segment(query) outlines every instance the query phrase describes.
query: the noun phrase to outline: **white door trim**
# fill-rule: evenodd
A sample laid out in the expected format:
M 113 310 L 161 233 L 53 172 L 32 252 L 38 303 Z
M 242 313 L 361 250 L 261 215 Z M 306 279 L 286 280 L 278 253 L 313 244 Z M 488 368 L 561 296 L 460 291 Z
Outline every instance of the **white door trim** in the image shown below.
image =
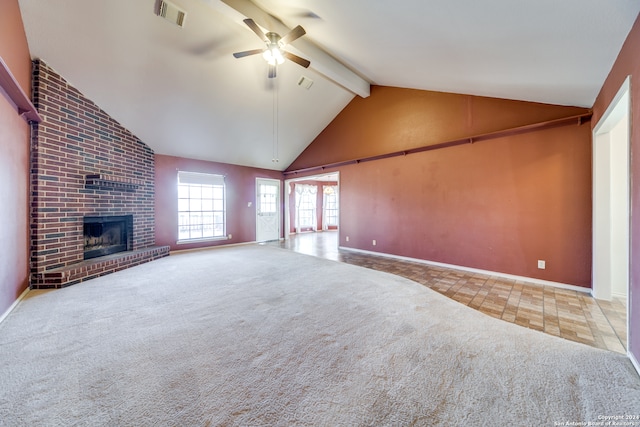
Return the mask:
M 282 223 L 282 205 L 281 201 L 282 193 L 281 181 L 277 179 L 267 178 L 263 178 L 257 177 L 255 183 L 256 183 L 255 187 L 256 207 L 255 205 L 256 235 L 256 242 L 265 241 L 264 239 L 259 239 L 259 232 L 260 222 L 259 211 L 260 207 L 259 192 L 259 185 L 260 181 L 264 181 L 277 185 L 278 189 L 278 199 L 276 204 L 277 214 L 277 236 L 274 240 L 280 239 L 282 235 L 281 225 Z M 265 239 L 270 240 L 272 239 Z
M 286 240 L 290 238 L 291 221 L 290 220 L 290 204 L 289 200 L 290 198 L 291 184 L 298 181 L 315 180 L 321 180 L 322 177 L 329 175 L 337 175 L 337 185 L 340 190 L 340 172 L 336 171 L 319 175 L 314 175 L 305 177 L 288 179 L 284 181 L 284 211 L 285 215 L 284 220 L 284 225 L 285 229 L 284 238 Z M 339 189 L 338 196 L 338 205 L 339 215 L 340 217 L 341 201 L 340 202 L 341 192 Z M 342 227 L 338 227 L 339 239 Z M 338 222 L 340 223 L 340 218 Z
M 627 347 L 629 343 L 630 269 L 630 222 L 631 176 L 630 148 L 631 104 L 631 79 L 628 75 L 614 98 L 593 130 L 592 139 L 593 149 L 592 153 L 593 171 L 593 219 L 592 292 L 593 298 L 609 300 L 615 295 L 612 289 L 612 279 L 621 272 L 616 270 L 616 256 L 626 264 L 623 273 L 626 277 L 627 317 Z M 611 202 L 612 194 L 611 188 L 615 188 L 616 184 L 611 183 L 616 168 L 622 168 L 625 176 L 621 179 L 626 182 L 624 186 L 625 209 L 623 213 L 625 219 L 621 221 L 615 219 L 616 214 Z M 627 121 L 625 146 L 615 148 L 625 151 L 614 151 L 611 136 L 612 131 L 625 117 Z M 615 233 L 623 233 L 625 249 L 620 246 L 616 249 L 613 245 L 611 235 Z M 620 160 L 620 152 L 625 158 L 619 161 L 614 165 L 615 160 Z M 617 231 L 611 231 L 616 227 Z

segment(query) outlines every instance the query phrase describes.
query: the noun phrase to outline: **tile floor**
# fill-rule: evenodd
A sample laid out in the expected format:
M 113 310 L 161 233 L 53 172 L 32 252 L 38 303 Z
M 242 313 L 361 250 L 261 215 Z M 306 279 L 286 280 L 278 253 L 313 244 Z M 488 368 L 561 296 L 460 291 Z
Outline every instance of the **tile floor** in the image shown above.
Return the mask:
M 546 333 L 599 348 L 626 354 L 626 300 L 616 299 L 610 302 L 594 299 L 587 293 L 534 284 L 492 276 L 439 267 L 380 256 L 338 249 L 338 232 L 319 232 L 292 235 L 290 239 L 269 244 L 307 254 L 387 272 L 408 278 L 424 285 L 452 299 L 493 317 Z

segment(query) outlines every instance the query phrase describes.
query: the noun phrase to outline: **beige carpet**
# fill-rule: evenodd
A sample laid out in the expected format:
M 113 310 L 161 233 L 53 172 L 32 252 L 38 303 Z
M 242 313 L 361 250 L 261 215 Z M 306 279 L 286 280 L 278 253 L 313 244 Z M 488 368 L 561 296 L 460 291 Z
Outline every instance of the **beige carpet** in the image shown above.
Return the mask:
M 5 426 L 107 426 L 251 426 L 294 425 L 312 426 L 501 425 L 549 425 L 556 423 L 598 421 L 600 416 L 640 415 L 640 380 L 625 356 L 574 343 L 493 319 L 450 300 L 418 284 L 396 276 L 264 246 L 242 246 L 176 255 L 61 290 L 32 292 L 0 325 L 0 425 Z

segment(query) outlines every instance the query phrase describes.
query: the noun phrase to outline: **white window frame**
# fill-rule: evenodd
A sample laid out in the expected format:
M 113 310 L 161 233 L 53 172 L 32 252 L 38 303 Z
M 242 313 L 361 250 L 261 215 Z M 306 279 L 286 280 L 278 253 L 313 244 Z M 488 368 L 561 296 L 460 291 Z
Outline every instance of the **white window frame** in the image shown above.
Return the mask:
M 322 214 L 323 230 L 328 230 L 332 226 L 339 227 L 339 209 L 338 184 L 332 184 L 330 185 L 323 185 L 323 210 Z M 335 212 L 335 222 L 329 222 L 329 211 Z M 329 208 L 329 198 L 333 196 L 335 207 L 333 208 Z M 327 192 L 331 191 L 331 193 Z
M 299 184 L 295 184 L 295 190 L 296 194 L 295 201 L 296 210 L 295 211 L 295 228 L 298 233 L 304 228 L 310 228 L 314 231 L 317 231 L 317 205 L 316 196 L 318 189 L 317 185 Z M 303 212 L 311 216 L 311 224 L 307 225 L 301 225 L 301 217 Z M 305 202 L 307 199 L 311 207 L 306 208 Z
M 227 239 L 226 232 L 226 185 L 223 175 L 182 171 L 178 171 L 177 178 L 178 200 L 178 221 L 177 225 L 178 237 L 177 243 L 180 244 Z M 189 235 L 185 237 L 185 226 L 188 230 Z M 210 222 L 202 219 L 208 216 L 211 220 Z M 219 224 L 221 224 L 221 230 L 216 231 Z M 188 193 L 185 198 L 185 188 Z M 221 222 L 216 220 L 221 217 Z M 206 230 L 212 230 L 211 234 Z

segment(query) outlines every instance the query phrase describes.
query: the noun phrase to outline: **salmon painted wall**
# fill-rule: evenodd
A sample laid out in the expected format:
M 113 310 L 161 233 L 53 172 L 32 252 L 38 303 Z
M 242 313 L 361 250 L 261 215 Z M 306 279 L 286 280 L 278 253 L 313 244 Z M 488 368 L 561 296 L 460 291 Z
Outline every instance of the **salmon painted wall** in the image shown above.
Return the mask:
M 268 178 L 282 180 L 282 172 L 227 164 L 161 155 L 155 155 L 155 179 L 156 245 L 169 245 L 172 250 L 180 250 L 256 241 L 256 178 Z M 217 174 L 225 175 L 227 209 L 226 214 L 227 226 L 226 235 L 231 234 L 233 239 L 218 240 L 178 245 L 178 227 L 177 174 L 178 170 L 183 171 Z
M 592 127 L 596 126 L 617 93 L 627 76 L 631 76 L 631 102 L 632 110 L 630 119 L 631 127 L 631 222 L 630 229 L 631 241 L 631 255 L 630 274 L 631 288 L 628 302 L 630 307 L 629 332 L 630 337 L 629 349 L 637 361 L 640 361 L 640 228 L 640 160 L 640 130 L 636 124 L 640 123 L 640 54 L 640 15 L 631 30 L 593 106 L 594 115 L 592 121 Z
M 590 288 L 591 276 L 591 144 L 589 124 L 579 126 L 575 124 L 448 148 L 340 167 L 340 245 L 360 249 L 530 277 Z M 384 87 L 373 87 L 371 98 L 355 98 L 291 166 L 290 170 L 396 151 L 583 113 L 587 109 Z M 546 270 L 538 270 L 536 260 L 546 260 Z
M 2 226 L 0 230 L 0 315 L 5 312 L 16 299 L 28 286 L 28 219 L 30 131 L 29 126 L 18 114 L 4 96 L 0 95 L 0 201 L 0 222 Z M 31 61 L 19 7 L 18 0 L 3 0 L 0 6 L 0 55 L 26 94 L 31 94 Z

